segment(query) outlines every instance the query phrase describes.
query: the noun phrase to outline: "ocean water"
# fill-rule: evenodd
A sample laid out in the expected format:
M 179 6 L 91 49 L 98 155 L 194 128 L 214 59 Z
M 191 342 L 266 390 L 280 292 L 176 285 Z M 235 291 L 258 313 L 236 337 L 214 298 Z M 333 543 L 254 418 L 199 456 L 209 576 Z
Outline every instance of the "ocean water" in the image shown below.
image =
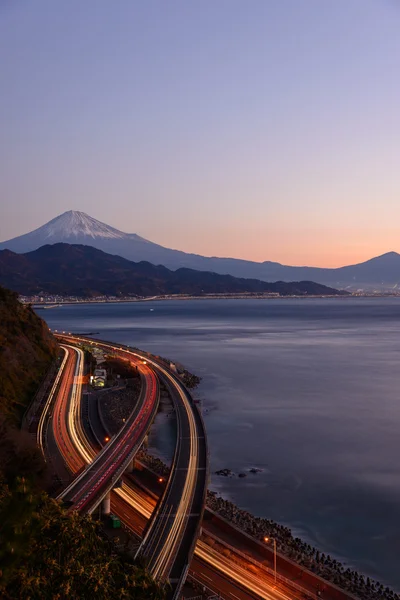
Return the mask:
M 210 487 L 252 513 L 274 519 L 291 527 L 294 533 L 353 567 L 400 590 L 400 298 L 367 299 L 344 298 L 337 299 L 227 300 L 171 301 L 120 304 L 71 305 L 40 312 L 51 328 L 79 332 L 98 332 L 102 338 L 135 346 L 178 361 L 203 378 L 196 394 L 201 398 L 208 435 L 212 474 Z M 173 425 L 162 413 L 150 440 L 153 450 L 161 456 L 168 456 L 173 446 Z M 214 474 L 217 469 L 229 468 L 237 474 L 254 466 L 263 472 L 243 478 L 222 478 Z

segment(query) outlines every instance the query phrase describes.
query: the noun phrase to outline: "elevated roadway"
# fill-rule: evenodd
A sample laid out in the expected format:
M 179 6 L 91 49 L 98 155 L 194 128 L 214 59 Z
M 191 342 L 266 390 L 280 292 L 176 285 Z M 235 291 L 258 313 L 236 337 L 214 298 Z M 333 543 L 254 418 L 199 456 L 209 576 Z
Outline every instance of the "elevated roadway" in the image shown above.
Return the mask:
M 93 453 L 83 433 L 79 411 L 72 402 L 68 415 L 70 441 L 78 452 L 83 463 L 89 464 L 84 470 L 59 496 L 72 510 L 76 510 L 82 513 L 92 513 L 104 498 L 116 484 L 138 451 L 157 412 L 159 397 L 158 382 L 152 370 L 142 364 L 140 371 L 142 382 L 140 397 L 136 407 L 119 433 L 111 439 L 93 461 Z
M 175 406 L 178 432 L 177 443 L 170 476 L 163 495 L 151 520 L 137 554 L 146 558 L 149 570 L 156 579 L 169 580 L 172 587 L 179 590 L 188 570 L 203 516 L 208 478 L 208 463 L 207 448 L 203 423 L 192 399 L 177 377 L 158 365 L 159 376 L 168 390 Z

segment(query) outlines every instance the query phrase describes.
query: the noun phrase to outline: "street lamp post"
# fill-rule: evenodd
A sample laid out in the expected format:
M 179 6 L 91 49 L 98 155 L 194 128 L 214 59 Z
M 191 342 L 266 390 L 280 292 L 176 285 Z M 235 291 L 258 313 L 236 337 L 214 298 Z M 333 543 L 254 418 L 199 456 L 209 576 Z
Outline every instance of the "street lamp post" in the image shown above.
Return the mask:
M 276 538 L 264 537 L 264 541 L 267 542 L 268 542 L 272 541 L 274 545 L 274 579 L 276 585 L 277 579 L 277 559 L 276 542 Z

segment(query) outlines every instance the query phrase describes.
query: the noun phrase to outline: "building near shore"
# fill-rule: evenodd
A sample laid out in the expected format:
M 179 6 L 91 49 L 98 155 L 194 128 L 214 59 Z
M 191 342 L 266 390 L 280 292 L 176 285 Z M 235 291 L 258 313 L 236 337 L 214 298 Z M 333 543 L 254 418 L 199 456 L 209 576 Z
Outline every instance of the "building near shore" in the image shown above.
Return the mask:
M 93 376 L 92 385 L 95 387 L 104 387 L 106 383 L 107 377 L 107 373 L 106 369 L 95 369 L 94 372 Z

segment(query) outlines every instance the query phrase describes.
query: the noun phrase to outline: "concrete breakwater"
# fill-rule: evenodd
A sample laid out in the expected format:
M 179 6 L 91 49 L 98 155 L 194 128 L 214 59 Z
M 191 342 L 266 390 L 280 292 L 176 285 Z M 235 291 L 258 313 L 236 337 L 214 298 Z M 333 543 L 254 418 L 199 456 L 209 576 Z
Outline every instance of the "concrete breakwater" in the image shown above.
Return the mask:
M 277 549 L 279 553 L 295 562 L 300 566 L 334 584 L 343 590 L 352 594 L 361 600 L 400 600 L 400 596 L 388 587 L 344 565 L 339 561 L 326 554 L 300 539 L 292 535 L 291 529 L 274 521 L 256 516 L 239 508 L 233 503 L 219 496 L 210 490 L 207 494 L 207 507 L 255 539 L 262 540 L 267 536 L 275 539 L 277 543 Z M 137 458 L 158 474 L 165 475 L 169 474 L 169 469 L 163 461 L 141 450 Z

